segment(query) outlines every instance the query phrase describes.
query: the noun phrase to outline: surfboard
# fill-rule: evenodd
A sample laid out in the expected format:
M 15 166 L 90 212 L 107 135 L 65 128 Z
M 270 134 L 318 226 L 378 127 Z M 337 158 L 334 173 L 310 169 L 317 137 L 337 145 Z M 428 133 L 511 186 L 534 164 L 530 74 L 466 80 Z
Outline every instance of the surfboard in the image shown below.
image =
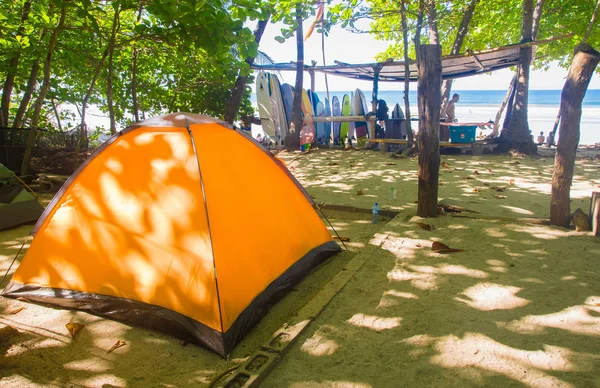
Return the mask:
M 283 140 L 284 140 L 288 133 L 288 127 L 287 120 L 285 112 L 284 103 L 281 91 L 281 86 L 277 77 L 275 74 L 271 74 L 270 93 L 271 91 L 271 101 L 275 101 L 275 108 L 273 111 L 274 117 L 276 114 L 278 118 L 279 130 L 279 136 L 277 140 L 279 144 L 283 144 Z
M 357 139 L 357 146 L 362 147 L 366 144 L 367 140 L 367 136 L 368 128 L 366 121 L 356 121 L 355 124 L 355 135 Z M 366 100 L 363 93 L 360 89 L 356 89 L 353 100 L 354 114 L 358 116 L 363 116 L 366 114 L 364 101 Z
M 302 151 L 308 151 L 310 147 L 314 140 L 314 126 L 312 105 L 308 95 L 307 91 L 303 89 L 302 94 L 302 109 L 304 116 L 303 124 L 300 133 L 300 143 Z
M 331 140 L 331 136 L 332 124 L 331 122 L 325 122 L 324 141 L 325 144 L 330 144 Z M 325 105 L 324 110 L 324 116 L 331 116 L 332 112 L 331 111 L 331 107 L 328 99 L 326 97 L 324 104 Z
M 275 130 L 272 118 L 271 101 L 270 103 L 269 88 L 267 74 L 262 71 L 258 73 L 256 80 L 256 87 L 257 101 L 262 129 L 265 134 L 272 137 L 275 136 Z
M 350 116 L 351 112 L 351 108 L 350 97 L 348 94 L 345 94 L 342 99 L 341 116 Z M 340 144 L 343 145 L 346 143 L 349 133 L 350 122 L 342 122 L 340 128 Z
M 316 139 L 318 144 L 324 144 L 325 142 L 325 124 L 327 123 L 322 122 L 318 122 L 315 126 L 315 132 Z M 317 104 L 316 115 L 317 117 L 322 116 L 320 117 L 324 116 L 325 108 L 324 103 L 320 101 Z
M 349 143 L 352 144 L 356 140 L 355 135 L 355 124 L 354 122 L 350 122 L 348 126 L 348 135 Z M 350 116 L 356 115 L 355 114 L 355 112 L 353 104 L 354 94 L 354 92 L 351 92 L 349 97 L 350 99 Z
M 288 133 L 292 117 L 292 112 L 294 93 L 294 87 L 289 84 L 285 83 L 285 84 L 281 85 L 281 90 L 284 107 L 288 129 Z
M 272 82 L 273 84 L 273 77 L 274 75 L 270 73 L 266 73 L 268 84 L 269 99 L 271 110 L 271 119 L 273 123 L 274 131 L 274 136 L 272 136 L 277 145 L 281 137 L 280 123 L 280 119 L 278 111 L 277 98 L 273 91 Z
M 333 144 L 335 145 L 339 145 L 340 143 L 340 129 L 341 123 L 339 122 L 333 122 L 332 125 L 332 132 Z M 341 109 L 339 97 L 335 96 L 332 99 L 332 116 L 341 116 Z
M 402 139 L 402 126 L 406 126 L 405 122 L 398 121 L 396 120 L 391 121 L 390 129 L 389 133 L 386 133 L 386 138 L 397 139 Z M 392 111 L 392 119 L 404 118 L 404 115 L 398 103 L 397 103 Z M 404 137 L 406 131 L 404 129 Z

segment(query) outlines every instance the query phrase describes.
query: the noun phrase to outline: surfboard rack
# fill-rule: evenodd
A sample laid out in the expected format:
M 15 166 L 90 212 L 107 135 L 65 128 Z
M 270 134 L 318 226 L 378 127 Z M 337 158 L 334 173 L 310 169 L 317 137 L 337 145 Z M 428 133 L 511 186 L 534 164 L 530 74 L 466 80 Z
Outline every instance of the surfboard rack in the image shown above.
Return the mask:
M 364 116 L 313 116 L 313 122 L 317 123 L 318 122 L 358 122 L 362 121 L 366 122 L 370 121 L 375 122 L 376 119 L 375 116 L 368 116 L 370 117 Z

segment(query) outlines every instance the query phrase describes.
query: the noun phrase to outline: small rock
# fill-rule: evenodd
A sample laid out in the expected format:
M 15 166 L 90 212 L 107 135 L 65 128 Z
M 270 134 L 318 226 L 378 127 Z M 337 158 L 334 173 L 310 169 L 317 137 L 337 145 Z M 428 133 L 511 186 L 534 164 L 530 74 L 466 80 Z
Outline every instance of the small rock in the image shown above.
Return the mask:
M 572 222 L 577 232 L 578 231 L 590 231 L 590 227 L 588 217 L 579 207 L 573 214 L 572 217 Z

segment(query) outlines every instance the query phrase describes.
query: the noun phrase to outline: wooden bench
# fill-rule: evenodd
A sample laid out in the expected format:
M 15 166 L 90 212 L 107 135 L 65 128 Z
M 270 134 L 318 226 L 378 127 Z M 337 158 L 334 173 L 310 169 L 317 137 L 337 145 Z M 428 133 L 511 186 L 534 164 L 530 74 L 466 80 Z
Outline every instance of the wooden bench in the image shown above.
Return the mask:
M 487 146 L 491 147 L 495 145 L 484 143 L 486 142 L 481 141 L 475 141 L 477 142 L 463 143 L 440 142 L 440 147 L 466 148 L 470 148 L 473 155 L 477 156 L 483 154 L 483 149 Z M 387 144 L 407 145 L 408 141 L 404 139 L 383 139 L 376 138 L 367 140 L 372 143 L 380 143 L 384 145 L 383 151 L 387 152 Z

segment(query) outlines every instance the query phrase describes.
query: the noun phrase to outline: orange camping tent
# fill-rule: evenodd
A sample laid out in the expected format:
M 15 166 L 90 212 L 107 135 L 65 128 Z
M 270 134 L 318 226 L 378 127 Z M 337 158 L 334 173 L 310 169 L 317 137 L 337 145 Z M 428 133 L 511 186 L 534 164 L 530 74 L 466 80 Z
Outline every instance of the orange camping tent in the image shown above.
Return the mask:
M 148 327 L 201 343 L 222 356 L 226 356 L 281 295 L 318 264 L 340 250 L 314 209 L 311 198 L 283 165 L 251 138 L 214 119 L 198 115 L 178 113 L 137 123 L 117 134 L 99 148 L 70 178 L 56 195 L 35 226 L 32 244 L 2 295 L 76 309 Z

